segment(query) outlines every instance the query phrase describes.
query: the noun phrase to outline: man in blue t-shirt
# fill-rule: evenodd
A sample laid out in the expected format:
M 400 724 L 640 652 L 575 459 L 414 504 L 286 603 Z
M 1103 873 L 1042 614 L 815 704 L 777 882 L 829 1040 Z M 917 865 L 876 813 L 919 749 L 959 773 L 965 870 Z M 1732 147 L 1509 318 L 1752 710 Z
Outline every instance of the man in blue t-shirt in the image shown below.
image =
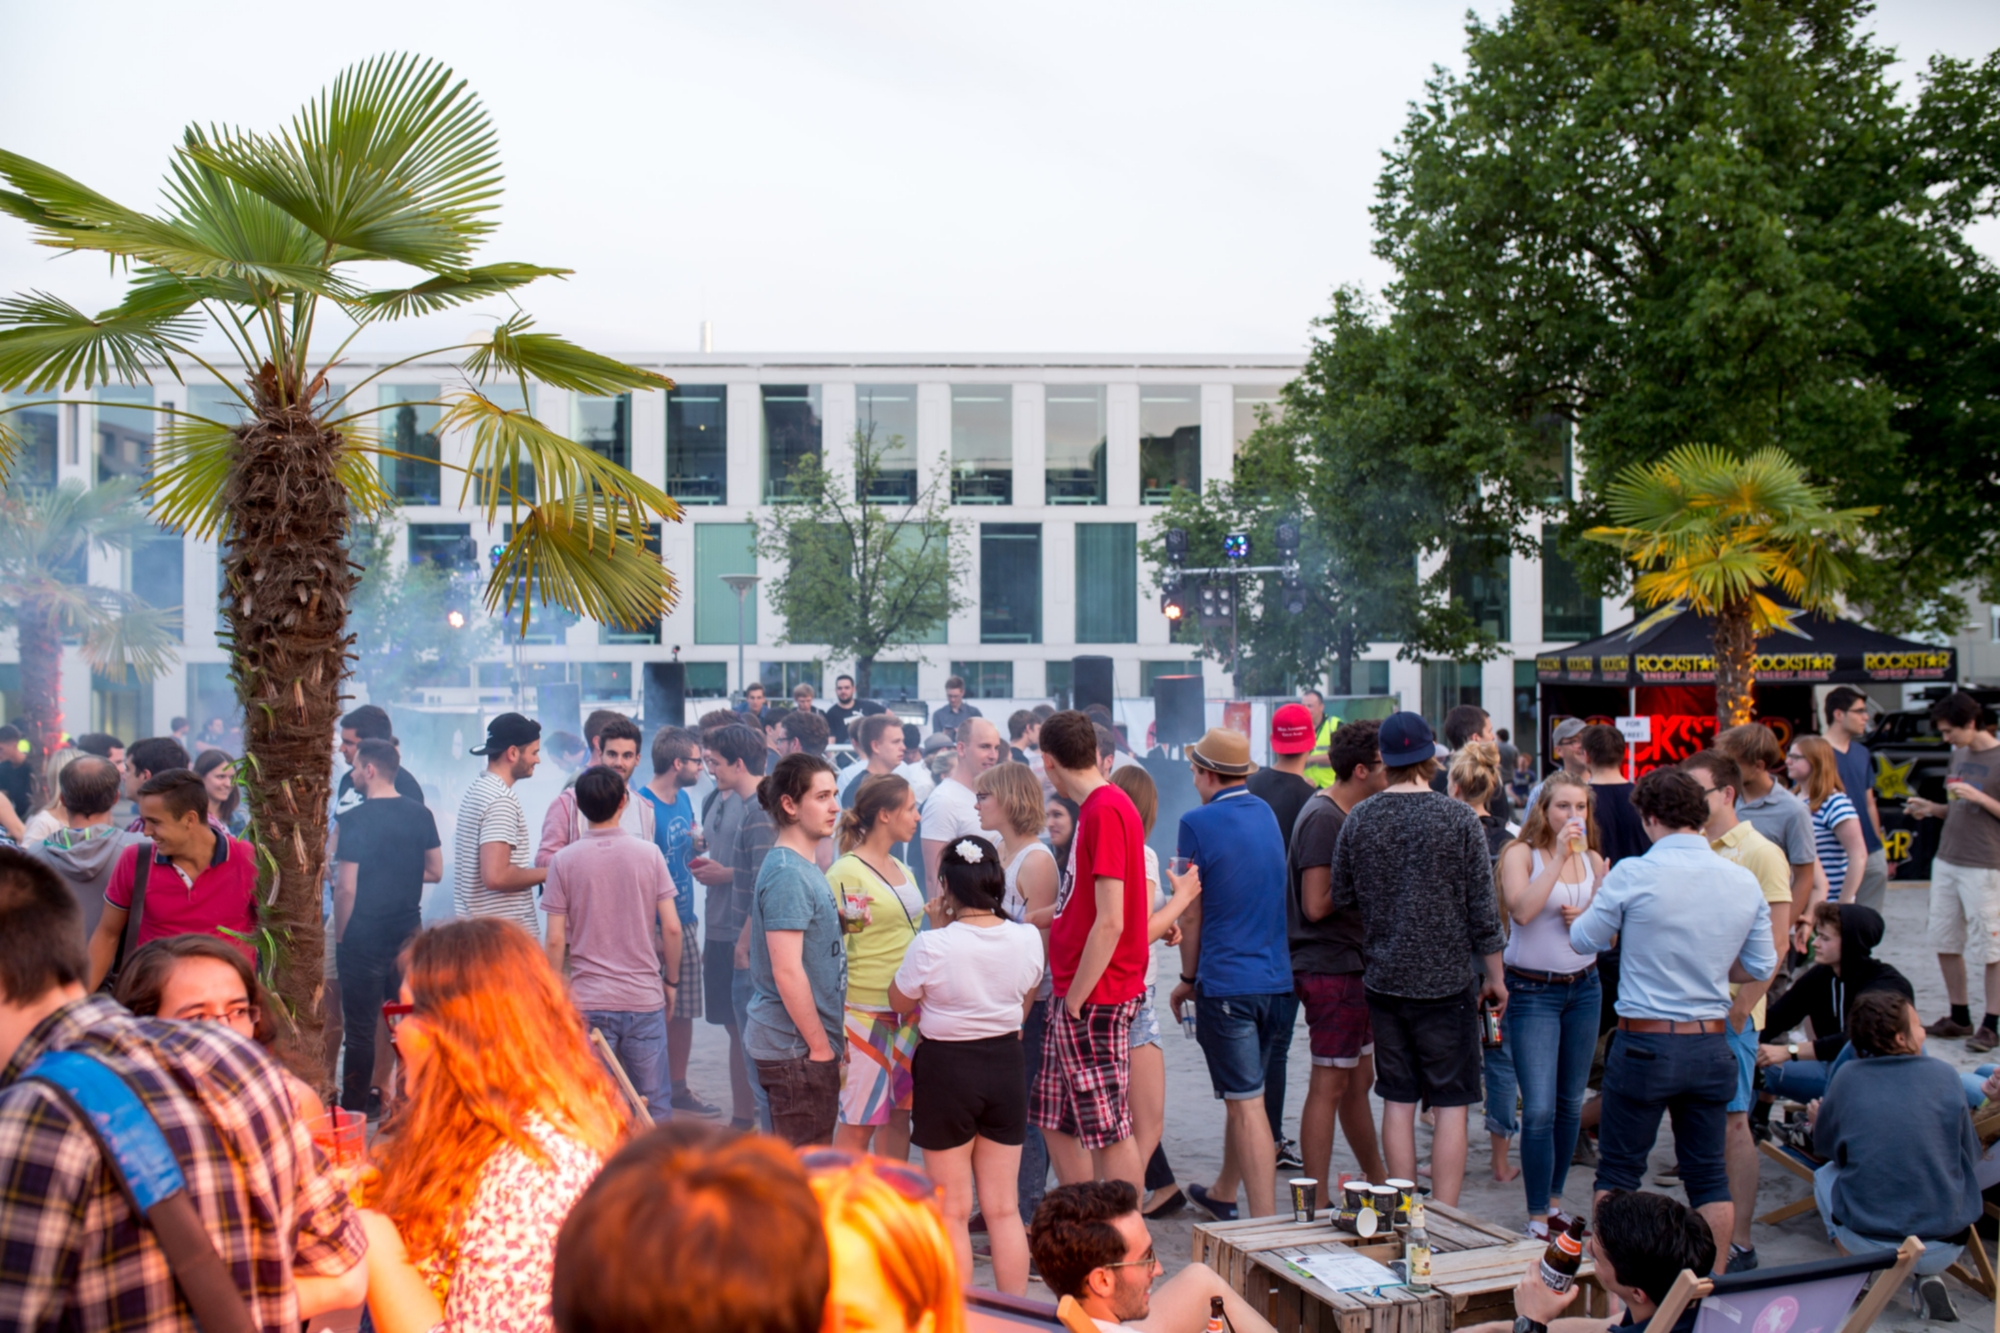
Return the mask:
M 1868 907 L 1878 912 L 1883 910 L 1888 869 L 1874 784 L 1874 763 L 1869 749 L 1859 741 L 1869 728 L 1869 705 L 1866 696 L 1852 687 L 1842 686 L 1830 691 L 1825 702 L 1825 738 L 1835 753 L 1837 770 L 1845 793 L 1862 817 L 1860 821 L 1867 858 L 1858 889 L 1843 889 L 1842 900 Z
M 1286 918 L 1287 875 L 1284 839 L 1272 809 L 1243 785 L 1255 768 L 1246 735 L 1216 727 L 1187 751 L 1202 806 L 1183 815 L 1178 832 L 1178 850 L 1202 875 L 1202 894 L 1181 918 L 1181 979 L 1171 995 L 1175 1013 L 1193 1000 L 1197 1037 L 1207 1062 L 1216 1096 L 1226 1103 L 1226 1135 L 1223 1167 L 1212 1190 L 1190 1185 L 1190 1196 L 1223 1220 L 1234 1216 L 1238 1180 L 1247 1190 L 1249 1216 L 1274 1214 L 1275 1147 L 1263 1107 L 1265 1072 L 1275 1045 L 1291 1040 L 1297 1009 L 1292 980 Z
M 698 936 L 694 879 L 690 869 L 695 814 L 689 792 L 703 777 L 700 741 L 690 730 L 665 726 L 655 733 L 652 744 L 653 779 L 639 792 L 653 807 L 654 841 L 665 859 L 676 890 L 676 907 L 682 928 L 680 976 L 692 983 L 682 985 L 668 1029 L 668 1053 L 672 1109 L 703 1117 L 719 1116 L 720 1110 L 692 1092 L 686 1082 L 695 1020 L 703 1016 L 702 951 Z

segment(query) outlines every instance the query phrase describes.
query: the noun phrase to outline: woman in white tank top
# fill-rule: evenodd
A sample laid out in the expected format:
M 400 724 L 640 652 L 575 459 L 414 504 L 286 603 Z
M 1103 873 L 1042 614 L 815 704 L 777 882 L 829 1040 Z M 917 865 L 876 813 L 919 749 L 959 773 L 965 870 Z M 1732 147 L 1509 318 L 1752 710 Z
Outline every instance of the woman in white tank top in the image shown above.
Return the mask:
M 1528 1207 L 1530 1235 L 1543 1236 L 1550 1225 L 1566 1225 L 1560 1199 L 1580 1129 L 1580 1114 L 1598 1033 L 1601 993 L 1594 954 L 1579 953 L 1570 946 L 1569 927 L 1590 903 L 1605 873 L 1588 785 L 1560 771 L 1546 779 L 1534 804 L 1527 812 L 1519 838 L 1506 846 L 1499 859 L 1498 877 L 1511 932 L 1504 954 L 1509 1000 L 1504 1019 L 1507 1047 L 1513 1052 L 1521 1099 L 1521 1174 Z

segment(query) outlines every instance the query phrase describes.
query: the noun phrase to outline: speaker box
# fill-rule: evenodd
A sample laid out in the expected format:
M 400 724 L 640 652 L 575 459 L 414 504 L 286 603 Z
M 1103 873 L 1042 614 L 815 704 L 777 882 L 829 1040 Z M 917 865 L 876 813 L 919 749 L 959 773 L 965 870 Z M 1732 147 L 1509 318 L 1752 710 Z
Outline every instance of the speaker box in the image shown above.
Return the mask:
M 1206 730 L 1203 679 L 1200 675 L 1164 675 L 1155 678 L 1154 689 L 1156 739 L 1160 745 L 1181 746 L 1198 742 Z
M 685 727 L 685 665 L 677 661 L 643 663 L 643 728 L 648 738 L 661 727 Z
M 1113 681 L 1112 658 L 1100 655 L 1075 656 L 1072 666 L 1072 707 L 1080 712 L 1095 704 L 1101 704 L 1108 710 L 1113 707 Z
M 537 718 L 542 726 L 545 745 L 550 734 L 560 730 L 582 737 L 581 686 L 575 682 L 547 682 L 537 686 Z

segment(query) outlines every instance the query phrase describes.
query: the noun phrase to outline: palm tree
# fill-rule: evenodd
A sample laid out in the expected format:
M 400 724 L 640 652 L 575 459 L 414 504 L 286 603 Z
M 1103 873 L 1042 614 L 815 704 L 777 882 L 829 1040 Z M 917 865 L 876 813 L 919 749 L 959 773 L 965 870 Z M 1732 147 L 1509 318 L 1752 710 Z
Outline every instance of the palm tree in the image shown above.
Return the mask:
M 391 321 L 455 308 L 567 271 L 516 262 L 474 263 L 478 247 L 495 227 L 500 180 L 496 139 L 480 101 L 446 68 L 425 58 L 382 55 L 345 71 L 276 134 L 190 126 L 173 155 L 161 213 L 135 211 L 42 164 L 0 150 L 0 209 L 28 223 L 37 243 L 60 250 L 105 252 L 131 274 L 122 303 L 93 317 L 44 291 L 0 301 L 0 389 L 65 392 L 199 366 L 235 393 L 241 416 L 228 422 L 167 409 L 148 497 L 160 522 L 222 541 L 221 610 L 243 713 L 253 828 L 268 873 L 266 927 L 275 944 L 274 987 L 299 1040 L 286 1054 L 312 1079 L 323 1074 L 321 890 L 333 737 L 353 642 L 348 620 L 357 577 L 346 550 L 350 524 L 389 510 L 377 465 L 404 456 L 368 428 L 371 414 L 407 405 L 358 406 L 354 392 L 401 364 L 456 358 L 463 380 L 441 392 L 439 433 L 461 431 L 470 441 L 459 497 L 512 531 L 484 589 L 489 609 L 526 618 L 537 600 L 621 626 L 649 623 L 673 602 L 674 582 L 645 545 L 651 522 L 680 516 L 668 495 L 521 410 L 507 410 L 482 390 L 493 381 L 516 387 L 527 405 L 529 381 L 592 396 L 672 387 L 666 378 L 586 350 L 514 314 L 474 340 L 410 355 L 336 392 L 327 375 L 359 334 Z M 248 372 L 239 384 L 214 369 L 194 340 L 212 330 Z M 403 285 L 368 286 L 385 263 L 418 278 Z M 524 496 L 510 482 L 531 467 L 536 491 Z
M 1860 520 L 1876 512 L 1874 508 L 1833 509 L 1827 489 L 1809 482 L 1801 465 L 1775 446 L 1741 457 L 1711 445 L 1683 445 L 1655 462 L 1629 466 L 1609 488 L 1606 501 L 1616 525 L 1587 529 L 1585 537 L 1618 546 L 1639 570 L 1633 589 L 1641 605 L 1658 610 L 1635 627 L 1635 634 L 1686 609 L 1713 618 L 1718 725 L 1723 728 L 1751 721 L 1757 640 L 1765 634 L 1787 629 L 1798 608 L 1833 615 L 1851 573 L 1838 549 L 1856 541 Z
M 84 657 L 101 672 L 134 670 L 144 680 L 164 669 L 176 655 L 177 608 L 156 608 L 129 592 L 89 584 L 85 573 L 90 550 L 126 550 L 154 528 L 128 483 L 112 482 L 88 488 L 72 480 L 52 490 L 38 488 L 0 493 L 0 625 L 12 625 L 17 631 L 21 673 L 21 720 L 30 746 L 29 763 L 39 786 L 42 758 L 60 746 L 65 729 L 60 675 L 63 642 L 80 639 Z

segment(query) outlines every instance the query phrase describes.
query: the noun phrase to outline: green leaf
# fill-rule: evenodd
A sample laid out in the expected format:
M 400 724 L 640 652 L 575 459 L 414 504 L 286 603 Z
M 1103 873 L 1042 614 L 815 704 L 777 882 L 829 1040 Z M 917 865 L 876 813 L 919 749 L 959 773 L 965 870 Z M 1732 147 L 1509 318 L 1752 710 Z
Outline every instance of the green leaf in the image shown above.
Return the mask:
M 200 329 L 199 321 L 185 317 L 186 306 L 169 301 L 144 301 L 134 308 L 113 308 L 93 319 L 63 300 L 46 293 L 36 292 L 0 301 L 0 389 L 25 388 L 35 392 L 117 382 L 149 383 L 151 366 L 163 362 L 178 380 L 180 373 L 174 358 L 175 346 L 193 337 Z
M 357 316 L 375 319 L 397 319 L 416 314 L 429 314 L 518 288 L 544 276 L 567 276 L 573 270 L 543 267 L 522 263 L 499 263 L 439 274 L 413 286 L 369 292 L 346 304 Z
M 155 608 L 129 593 L 105 591 L 108 595 L 83 627 L 83 654 L 102 674 L 122 676 L 128 666 L 142 680 L 153 680 L 171 666 L 180 651 L 181 608 Z
M 594 495 L 547 501 L 521 514 L 486 587 L 485 602 L 490 613 L 521 616 L 524 629 L 533 605 L 548 602 L 602 623 L 637 629 L 669 611 L 677 599 L 676 582 L 659 557 L 645 549 L 643 528 L 637 533 L 616 523 L 616 512 Z
M 500 484 L 517 463 L 533 470 L 541 499 L 557 499 L 588 494 L 600 496 L 613 511 L 626 510 L 634 522 L 654 516 L 677 522 L 682 512 L 669 495 L 588 448 L 553 431 L 525 411 L 505 410 L 474 390 L 450 396 L 438 427 L 439 433 L 465 432 L 472 440 L 465 467 L 467 480 L 461 503 L 469 492 L 491 523 L 501 511 L 516 508 L 519 502 Z
M 463 364 L 465 370 L 481 382 L 498 378 L 531 379 L 558 388 L 593 395 L 610 395 L 630 391 L 670 390 L 675 386 L 669 378 L 586 350 L 557 335 L 530 332 L 532 319 L 518 314 L 496 328 L 491 336 Z
M 166 421 L 156 438 L 153 473 L 142 489 L 159 524 L 191 534 L 203 540 L 214 540 L 224 529 L 226 516 L 224 498 L 236 453 L 237 437 L 234 426 L 189 414 L 176 414 Z

